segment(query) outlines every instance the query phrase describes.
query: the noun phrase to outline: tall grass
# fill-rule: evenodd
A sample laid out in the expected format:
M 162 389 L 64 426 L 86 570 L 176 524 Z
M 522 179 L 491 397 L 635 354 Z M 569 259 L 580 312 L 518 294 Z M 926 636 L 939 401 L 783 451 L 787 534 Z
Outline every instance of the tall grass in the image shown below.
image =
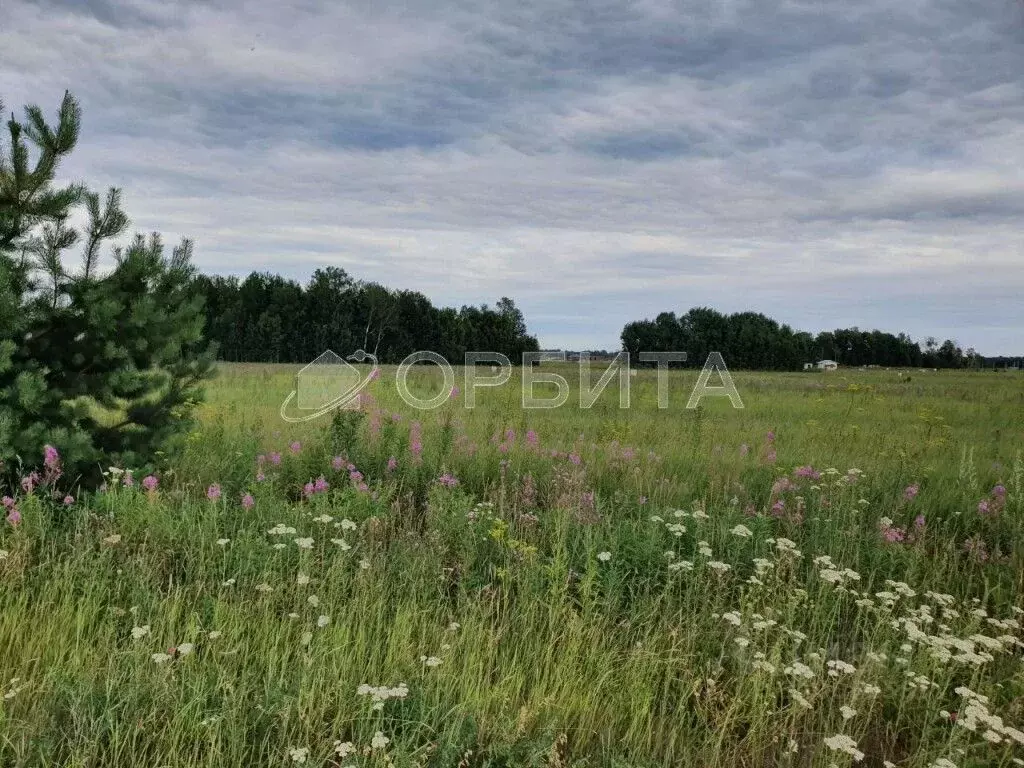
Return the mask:
M 268 366 L 225 366 L 211 387 L 200 427 L 179 463 L 163 468 L 152 491 L 112 473 L 107 491 L 66 508 L 20 494 L 21 523 L 0 534 L 0 764 L 15 766 L 384 766 L 828 766 L 833 765 L 1004 766 L 1024 759 L 1024 676 L 1021 664 L 1024 399 L 1020 378 L 977 374 L 736 375 L 745 410 L 712 400 L 695 412 L 681 408 L 696 377 L 673 373 L 671 409 L 658 411 L 653 373 L 636 376 L 629 411 L 608 391 L 591 410 L 522 411 L 517 383 L 481 392 L 471 412 L 454 400 L 434 412 L 415 412 L 395 397 L 387 370 L 360 410 L 300 426 L 279 421 L 276 410 L 292 386 L 290 370 Z M 412 390 L 429 397 L 441 383 L 427 368 L 411 375 Z

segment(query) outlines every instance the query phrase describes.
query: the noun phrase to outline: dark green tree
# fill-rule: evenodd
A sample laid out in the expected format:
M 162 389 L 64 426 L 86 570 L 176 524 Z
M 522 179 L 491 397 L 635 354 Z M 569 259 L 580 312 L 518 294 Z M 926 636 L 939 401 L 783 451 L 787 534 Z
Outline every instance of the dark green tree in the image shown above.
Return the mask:
M 65 94 L 55 127 L 47 124 L 39 107 L 28 106 L 24 123 L 12 117 L 8 123 L 8 147 L 0 146 L 0 461 L 6 478 L 41 464 L 47 444 L 58 449 L 65 484 L 89 486 L 99 481 L 102 468 L 113 465 L 142 470 L 151 466 L 158 451 L 169 453 L 183 433 L 193 405 L 201 395 L 201 382 L 209 375 L 213 357 L 204 338 L 202 296 L 193 288 L 192 245 L 186 240 L 167 257 L 158 235 L 137 235 L 126 247 L 113 249 L 113 267 L 105 272 L 99 266 L 101 244 L 124 233 L 130 221 L 121 209 L 119 191 L 113 188 L 104 199 L 80 185 L 54 186 L 57 168 L 78 142 L 81 110 L 70 94 Z M 72 271 L 65 267 L 65 251 L 81 243 L 82 266 Z M 67 223 L 77 210 L 84 210 L 88 220 L 81 232 Z

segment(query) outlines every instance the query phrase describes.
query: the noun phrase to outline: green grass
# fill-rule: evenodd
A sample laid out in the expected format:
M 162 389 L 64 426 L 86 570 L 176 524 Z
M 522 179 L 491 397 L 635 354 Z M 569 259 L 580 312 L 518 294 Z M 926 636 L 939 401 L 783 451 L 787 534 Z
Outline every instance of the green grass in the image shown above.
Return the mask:
M 60 509 L 35 496 L 18 499 L 23 522 L 0 533 L 0 766 L 385 766 L 846 766 L 855 758 L 825 745 L 838 734 L 850 736 L 867 765 L 931 766 L 941 757 L 958 766 L 1004 766 L 1024 757 L 1024 675 L 1022 671 L 1024 470 L 1024 379 L 1013 374 L 855 371 L 826 374 L 734 374 L 745 409 L 711 398 L 698 411 L 683 408 L 697 373 L 672 373 L 670 409 L 656 408 L 656 376 L 646 370 L 632 380 L 632 408 L 623 411 L 611 386 L 591 409 L 521 410 L 518 374 L 503 388 L 480 390 L 473 411 L 454 400 L 431 412 L 415 412 L 394 394 L 394 369 L 386 369 L 362 411 L 300 424 L 282 422 L 277 410 L 293 386 L 293 367 L 222 366 L 182 458 L 163 469 L 155 492 L 113 483 L 107 492 Z M 412 390 L 428 398 L 442 386 L 434 368 L 410 376 Z M 398 687 L 408 691 L 376 708 L 359 685 Z M 907 533 L 904 541 L 886 542 L 878 525 L 883 517 Z M 301 487 L 323 474 L 330 489 L 304 498 Z M 411 422 L 421 425 L 422 456 L 410 452 Z M 153 656 L 188 643 L 193 652 L 157 662 Z M 334 742 L 352 742 L 356 753 L 341 759 Z M 810 465 L 822 477 L 798 477 L 793 470 Z M 205 489 L 215 482 L 223 494 L 211 502 Z M 452 489 L 437 481 L 445 473 L 459 481 Z M 364 475 L 350 480 L 349 461 Z

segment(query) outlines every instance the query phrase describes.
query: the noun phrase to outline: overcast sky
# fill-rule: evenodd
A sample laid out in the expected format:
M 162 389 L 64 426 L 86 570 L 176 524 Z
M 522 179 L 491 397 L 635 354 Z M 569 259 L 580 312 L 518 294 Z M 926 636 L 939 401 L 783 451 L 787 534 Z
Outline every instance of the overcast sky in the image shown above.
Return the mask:
M 758 311 L 812 332 L 852 325 L 955 339 L 986 354 L 1024 352 L 1024 2 L 944 0 L 780 0 L 608 3 L 601 0 L 351 3 L 304 0 L 181 2 L 155 0 L 0 0 L 0 95 L 9 111 L 35 102 L 52 115 L 67 88 L 80 99 L 85 114 L 81 141 L 65 170 L 96 187 L 120 186 L 135 227 L 195 239 L 198 265 L 205 272 L 244 275 L 253 270 L 271 270 L 305 282 L 317 266 L 338 265 L 359 278 L 420 290 L 438 304 L 493 303 L 502 295 L 514 297 L 544 347 L 617 348 L 624 322 L 697 306 Z

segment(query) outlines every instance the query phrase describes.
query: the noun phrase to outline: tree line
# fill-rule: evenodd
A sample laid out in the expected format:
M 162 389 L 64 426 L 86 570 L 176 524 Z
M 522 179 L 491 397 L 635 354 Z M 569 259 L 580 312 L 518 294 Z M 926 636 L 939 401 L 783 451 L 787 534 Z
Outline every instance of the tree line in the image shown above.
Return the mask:
M 306 285 L 270 273 L 253 273 L 245 278 L 200 275 L 195 282 L 195 288 L 205 299 L 207 339 L 216 343 L 220 360 L 238 362 L 304 363 L 313 360 L 328 348 L 344 356 L 361 349 L 376 356 L 380 363 L 397 363 L 416 350 L 435 351 L 454 363 L 463 360 L 466 351 L 499 351 L 516 363 L 524 351 L 538 350 L 538 340 L 528 333 L 523 315 L 511 298 L 503 297 L 493 306 L 435 307 L 426 296 L 416 291 L 390 289 L 376 283 L 356 280 L 341 268 L 331 267 L 316 270 Z
M 914 341 L 905 333 L 894 334 L 877 330 L 866 331 L 855 327 L 821 332 L 816 335 L 794 329 L 759 313 L 745 312 L 726 314 L 701 306 L 678 316 L 672 312 L 663 312 L 655 318 L 631 322 L 625 325 L 621 335 L 623 347 L 634 358 L 639 351 L 686 351 L 689 366 L 701 366 L 710 352 L 720 352 L 730 369 L 793 370 L 802 368 L 805 363 L 829 359 L 845 366 L 964 368 L 996 365 L 996 361 L 983 358 L 972 348 L 964 350 L 953 340 L 938 341 L 931 337 L 922 344 Z

